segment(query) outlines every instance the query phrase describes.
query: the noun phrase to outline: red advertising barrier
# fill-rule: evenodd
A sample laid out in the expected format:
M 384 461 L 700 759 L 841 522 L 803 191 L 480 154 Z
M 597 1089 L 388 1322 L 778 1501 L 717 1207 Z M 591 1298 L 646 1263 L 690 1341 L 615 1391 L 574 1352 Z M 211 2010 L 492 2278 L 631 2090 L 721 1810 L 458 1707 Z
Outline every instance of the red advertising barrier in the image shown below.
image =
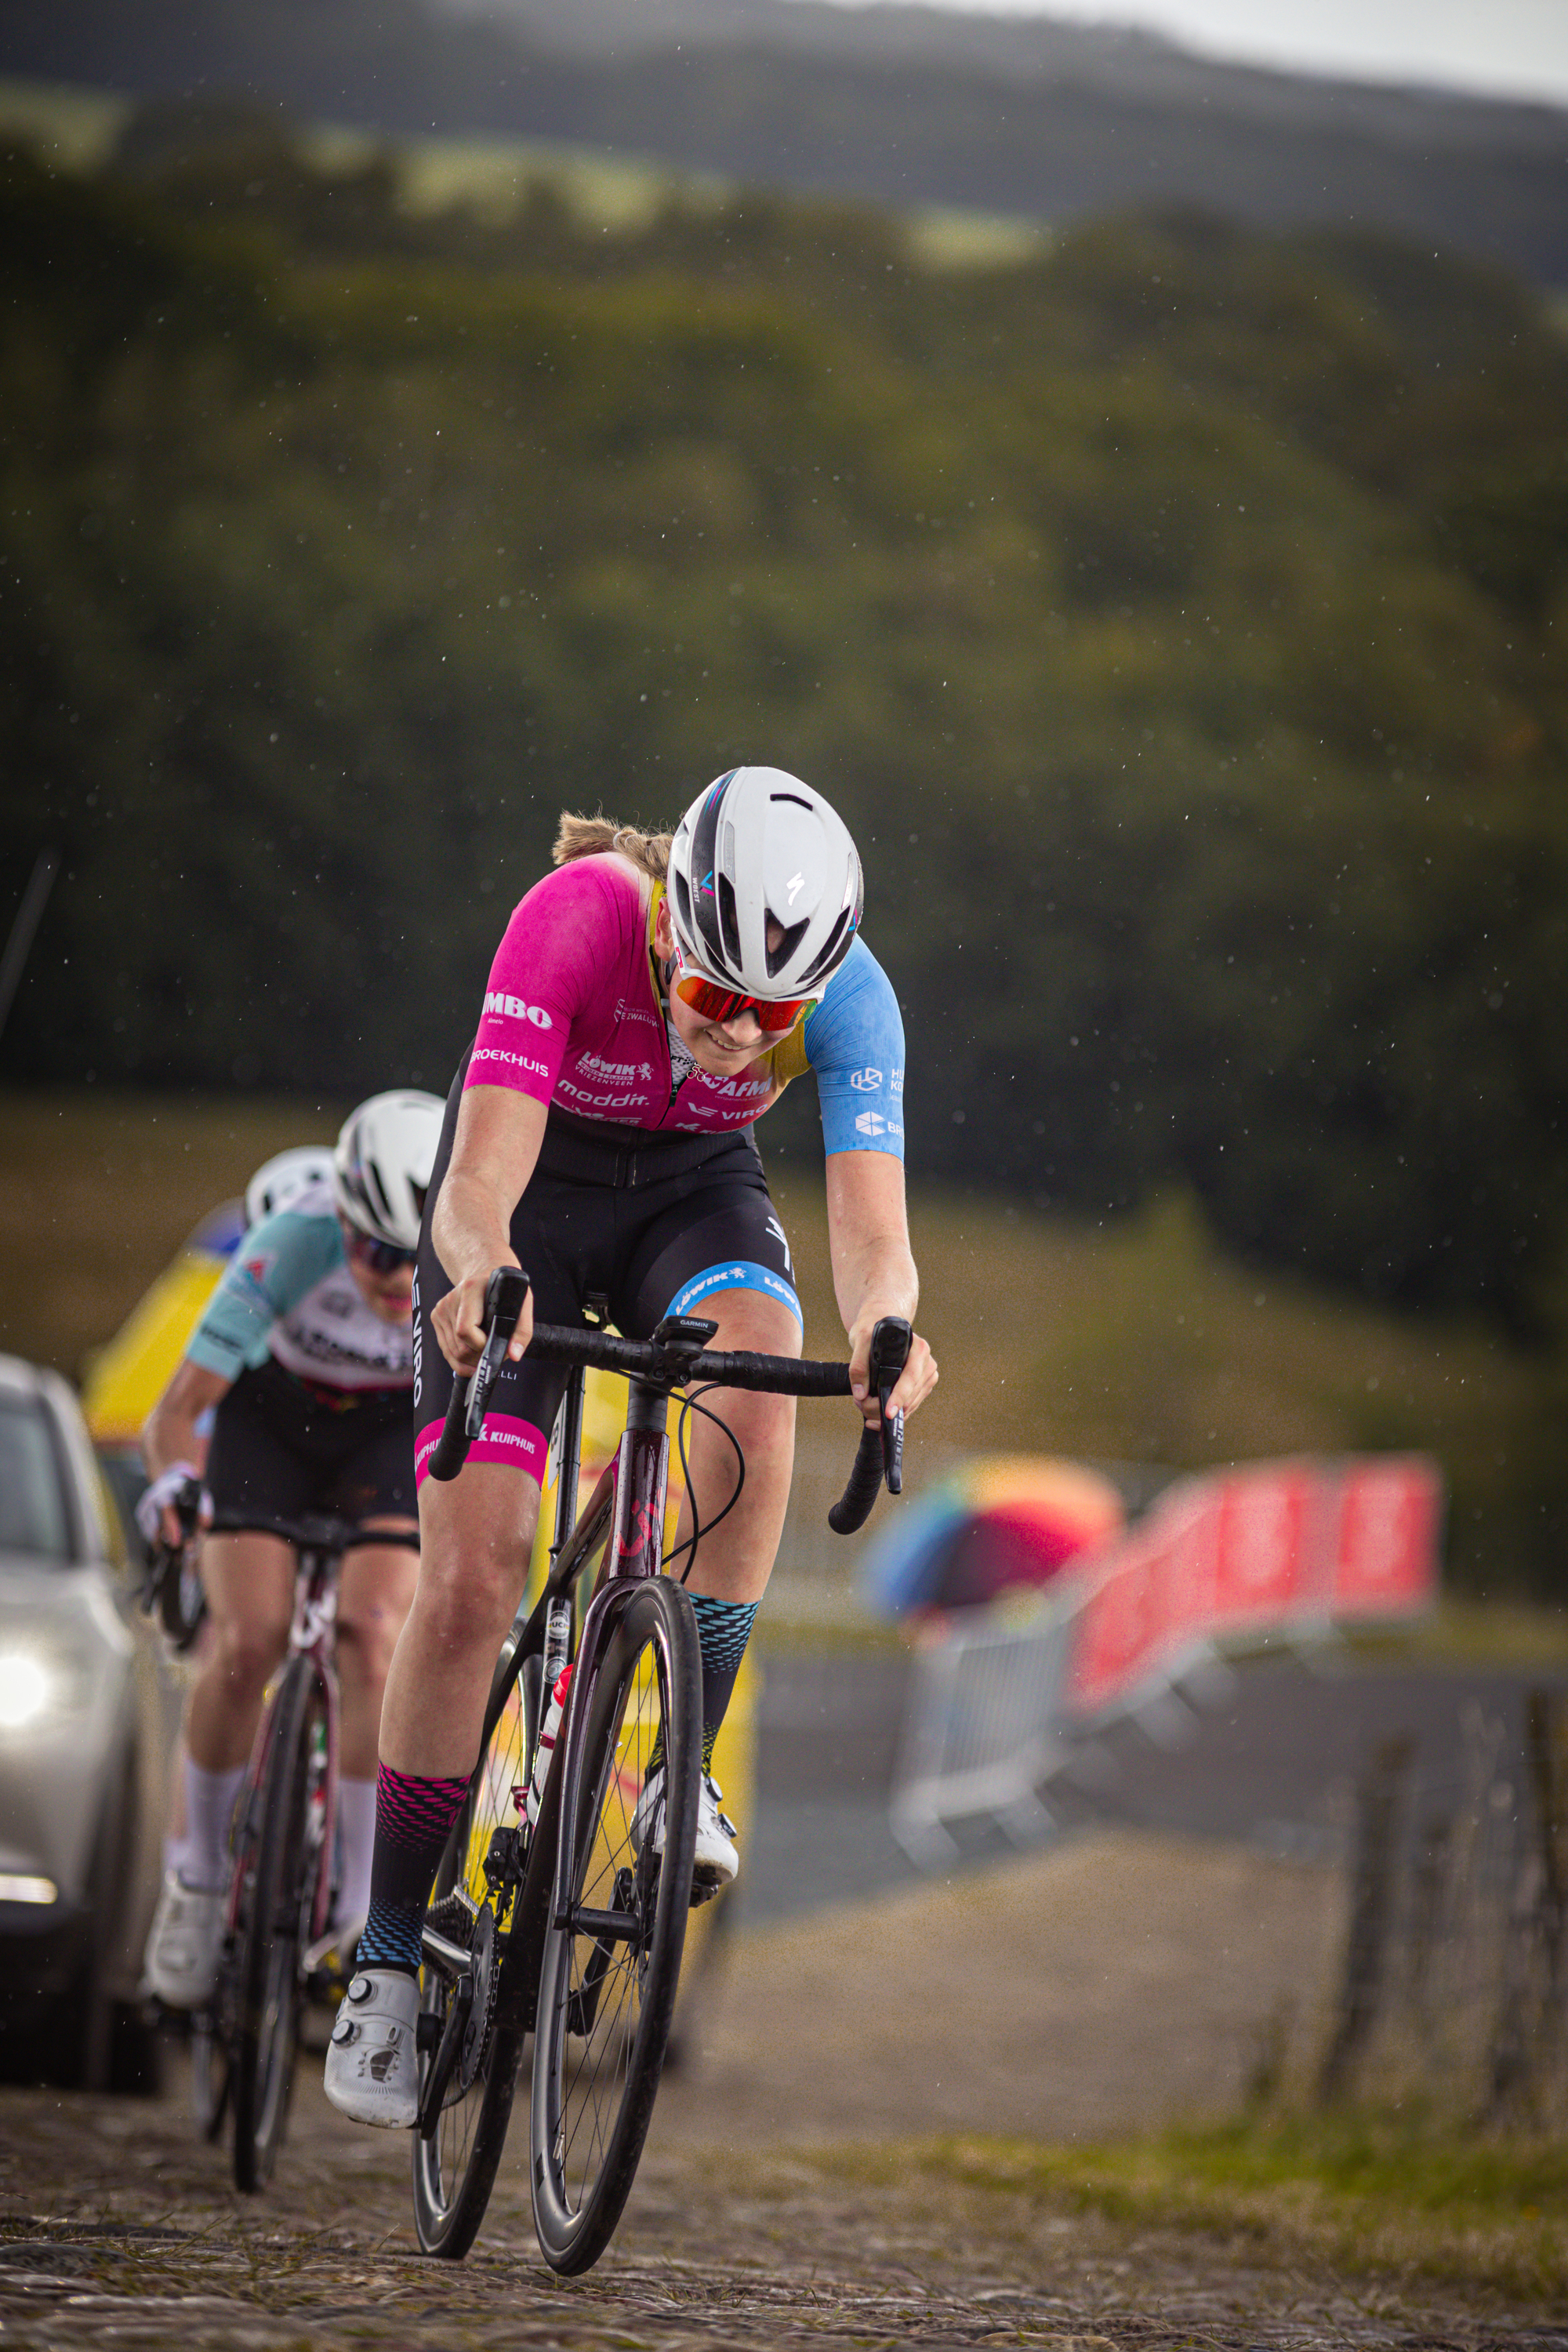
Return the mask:
M 1334 1619 L 1378 1618 L 1420 1612 L 1436 1594 L 1444 1496 L 1441 1478 L 1435 1463 L 1420 1455 L 1370 1459 L 1344 1465 L 1337 1499 L 1329 1606 Z
M 1300 1461 L 1259 1465 L 1181 1482 L 1089 1572 L 1074 1630 L 1065 1692 L 1069 1710 L 1088 1716 L 1129 1700 L 1165 1680 L 1191 1651 L 1213 1641 L 1320 1630 L 1325 1622 L 1413 1614 L 1431 1603 L 1437 1583 L 1443 1486 L 1435 1464 L 1420 1456 L 1390 1456 L 1329 1464 Z

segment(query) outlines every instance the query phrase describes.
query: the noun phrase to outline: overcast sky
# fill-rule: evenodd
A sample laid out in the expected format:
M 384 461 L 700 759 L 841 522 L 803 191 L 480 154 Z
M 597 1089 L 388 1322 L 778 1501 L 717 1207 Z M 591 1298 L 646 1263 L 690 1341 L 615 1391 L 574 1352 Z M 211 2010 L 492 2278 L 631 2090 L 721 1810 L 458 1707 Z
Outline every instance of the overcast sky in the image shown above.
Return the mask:
M 1145 26 L 1212 55 L 1311 71 L 1467 88 L 1568 104 L 1568 0 L 1056 0 L 1041 10 L 1033 0 L 934 0 L 938 5 L 988 7 L 997 14 L 1039 13 Z

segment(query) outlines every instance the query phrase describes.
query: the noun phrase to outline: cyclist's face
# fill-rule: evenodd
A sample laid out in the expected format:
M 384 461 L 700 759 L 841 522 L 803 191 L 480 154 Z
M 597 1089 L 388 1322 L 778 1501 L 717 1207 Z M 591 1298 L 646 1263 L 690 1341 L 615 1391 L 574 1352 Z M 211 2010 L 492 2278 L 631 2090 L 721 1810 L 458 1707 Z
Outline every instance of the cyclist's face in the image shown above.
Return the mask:
M 671 993 L 667 1003 L 673 1026 L 700 1068 L 714 1076 L 731 1076 L 751 1063 L 778 1040 L 764 1034 L 754 1014 L 749 1012 L 731 1021 L 719 1023 L 706 1020 Z M 662 965 L 674 954 L 674 944 L 667 905 L 661 901 L 656 924 L 654 950 Z
M 350 1248 L 345 1253 L 349 1270 L 363 1299 L 379 1319 L 395 1328 L 405 1328 L 411 1323 L 414 1269 L 412 1263 L 401 1264 L 384 1273 L 367 1266 Z

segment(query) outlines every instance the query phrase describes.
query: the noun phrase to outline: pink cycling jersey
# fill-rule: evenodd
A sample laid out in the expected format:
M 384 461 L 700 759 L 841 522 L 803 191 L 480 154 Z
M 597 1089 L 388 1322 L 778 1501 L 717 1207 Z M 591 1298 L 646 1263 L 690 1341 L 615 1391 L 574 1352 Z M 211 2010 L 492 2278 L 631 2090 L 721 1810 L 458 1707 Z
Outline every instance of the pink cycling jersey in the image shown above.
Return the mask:
M 666 1024 L 649 965 L 650 912 L 639 882 L 614 855 L 577 858 L 543 877 L 515 908 L 494 960 L 465 1085 L 505 1086 L 585 1118 L 645 1129 L 721 1132 L 752 1124 L 781 1089 L 763 1049 L 759 1059 L 731 1077 L 692 1071 L 675 1093 Z

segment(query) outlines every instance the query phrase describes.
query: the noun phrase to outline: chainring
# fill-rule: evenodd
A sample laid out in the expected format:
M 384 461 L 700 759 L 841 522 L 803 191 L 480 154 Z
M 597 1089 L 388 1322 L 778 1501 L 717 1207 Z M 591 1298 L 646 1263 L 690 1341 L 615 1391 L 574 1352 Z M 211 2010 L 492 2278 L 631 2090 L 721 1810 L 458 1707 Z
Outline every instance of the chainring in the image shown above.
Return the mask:
M 494 2022 L 500 1977 L 500 1959 L 495 1915 L 491 1904 L 482 1905 L 473 1926 L 470 1956 L 473 1992 L 471 2010 L 447 2100 L 467 2095 L 480 2074 L 489 2053 Z

